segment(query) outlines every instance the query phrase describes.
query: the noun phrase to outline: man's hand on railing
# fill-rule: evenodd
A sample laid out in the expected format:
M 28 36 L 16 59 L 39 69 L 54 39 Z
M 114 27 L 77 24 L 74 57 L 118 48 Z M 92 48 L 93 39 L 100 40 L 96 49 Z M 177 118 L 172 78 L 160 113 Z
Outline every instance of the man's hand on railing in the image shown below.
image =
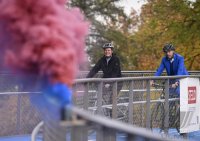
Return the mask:
M 175 88 L 179 86 L 179 82 L 174 82 L 176 83 L 172 84 L 172 88 Z
M 105 88 L 110 88 L 110 84 L 105 84 L 105 86 L 104 84 Z
M 166 86 L 162 83 L 163 84 L 157 83 L 154 82 L 154 80 L 151 84 L 151 86 L 156 88 L 160 88 L 164 89 L 165 87 Z
M 151 80 L 150 82 L 150 86 L 154 86 L 155 84 L 154 80 Z

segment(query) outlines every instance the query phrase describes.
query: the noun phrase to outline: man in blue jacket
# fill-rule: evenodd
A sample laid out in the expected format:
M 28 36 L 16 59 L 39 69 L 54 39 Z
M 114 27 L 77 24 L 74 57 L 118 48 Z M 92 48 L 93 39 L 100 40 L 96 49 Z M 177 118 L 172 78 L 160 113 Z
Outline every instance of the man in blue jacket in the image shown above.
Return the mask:
M 180 55 L 176 53 L 175 52 L 175 48 L 172 44 L 166 43 L 163 48 L 163 52 L 164 52 L 166 56 L 162 58 L 161 64 L 160 65 L 155 74 L 155 76 L 160 76 L 162 73 L 165 68 L 168 76 L 181 75 L 188 75 L 188 73 L 185 67 L 184 62 L 184 58 Z M 175 93 L 179 96 L 180 91 L 179 88 L 179 82 L 176 78 L 175 80 L 170 80 L 170 84 L 174 89 L 177 88 Z

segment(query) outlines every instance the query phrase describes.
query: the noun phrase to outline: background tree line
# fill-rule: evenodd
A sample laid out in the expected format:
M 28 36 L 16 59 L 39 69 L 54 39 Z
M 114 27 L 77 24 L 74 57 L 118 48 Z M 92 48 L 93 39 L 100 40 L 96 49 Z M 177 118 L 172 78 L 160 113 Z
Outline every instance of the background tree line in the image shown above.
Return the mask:
M 133 9 L 131 14 L 127 16 L 124 12 L 123 7 L 118 6 L 115 4 L 121 0 L 71 0 L 71 6 L 76 6 L 80 8 L 86 16 L 88 20 L 90 20 L 92 24 L 90 34 L 87 41 L 87 51 L 92 63 L 95 63 L 102 55 L 102 51 L 101 46 L 108 41 L 112 41 L 115 45 L 115 53 L 119 56 L 123 70 L 155 70 L 158 66 L 163 55 L 162 48 L 165 43 L 170 42 L 176 46 L 176 51 L 185 57 L 185 61 L 187 69 L 192 70 L 199 70 L 200 68 L 200 0 L 193 1 L 185 0 L 145 0 L 148 2 L 142 6 L 141 13 L 139 16 Z

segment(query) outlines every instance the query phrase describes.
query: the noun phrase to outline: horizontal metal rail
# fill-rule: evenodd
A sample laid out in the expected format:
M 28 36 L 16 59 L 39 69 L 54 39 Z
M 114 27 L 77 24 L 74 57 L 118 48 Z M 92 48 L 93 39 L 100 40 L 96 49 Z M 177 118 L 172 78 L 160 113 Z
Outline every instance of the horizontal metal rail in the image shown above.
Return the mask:
M 123 74 L 129 73 L 132 74 L 142 73 L 146 74 L 147 72 L 147 74 L 151 73 L 155 73 L 157 71 L 146 70 L 148 71 L 126 71 L 124 70 L 120 72 Z M 200 71 L 188 71 L 188 73 L 200 73 Z M 79 73 L 86 73 L 86 74 L 90 72 L 88 71 L 82 71 Z M 99 71 L 99 73 L 104 73 L 101 71 Z M 163 72 L 166 73 L 166 71 Z
M 142 77 L 147 76 L 154 76 L 154 75 L 156 71 L 122 71 L 121 74 L 122 72 L 122 77 L 128 77 L 132 76 L 130 77 L 139 76 L 144 76 Z M 89 72 L 90 71 L 81 71 L 77 77 L 78 78 L 85 78 Z M 200 73 L 200 71 L 188 71 L 190 75 L 199 75 Z M 103 72 L 101 71 L 100 71 L 94 76 L 98 78 L 99 78 L 103 76 Z M 166 71 L 164 71 L 162 75 L 166 75 Z
M 133 89 L 135 90 L 131 90 L 134 92 L 146 92 L 146 89 Z M 154 92 L 162 91 L 162 89 L 152 89 L 149 91 Z M 99 91 L 94 90 L 89 90 L 86 92 L 91 93 L 95 93 Z M 76 93 L 84 93 L 87 91 L 81 90 L 77 90 Z M 120 90 L 120 92 L 130 92 L 130 90 Z
M 0 95 L 16 95 L 29 94 L 41 94 L 43 92 L 22 92 L 17 91 L 13 92 L 0 92 Z
M 159 102 L 164 103 L 165 101 L 165 99 L 159 99 L 155 100 L 151 100 L 150 103 L 158 103 Z M 148 102 L 146 101 L 136 101 L 131 103 L 133 103 L 133 105 L 141 104 L 145 104 Z M 127 102 L 125 103 L 117 103 L 117 106 L 127 106 L 130 104 Z M 108 105 L 102 105 L 102 108 L 107 108 L 112 109 L 112 106 L 114 105 L 110 104 Z M 178 101 L 181 99 L 177 98 L 173 98 L 168 100 L 170 101 L 168 102 L 174 101 Z M 95 110 L 98 108 L 95 106 L 93 107 L 88 107 L 89 110 Z
M 200 75 L 182 75 L 178 76 L 156 76 L 140 77 L 130 77 L 114 78 L 93 78 L 77 79 L 76 78 L 75 83 L 80 83 L 95 82 L 102 82 L 100 81 L 107 82 L 116 82 L 116 81 L 118 82 L 123 81 L 138 80 L 157 80 L 172 79 L 178 79 L 190 77 L 191 78 L 198 78 L 196 77 L 200 78 Z

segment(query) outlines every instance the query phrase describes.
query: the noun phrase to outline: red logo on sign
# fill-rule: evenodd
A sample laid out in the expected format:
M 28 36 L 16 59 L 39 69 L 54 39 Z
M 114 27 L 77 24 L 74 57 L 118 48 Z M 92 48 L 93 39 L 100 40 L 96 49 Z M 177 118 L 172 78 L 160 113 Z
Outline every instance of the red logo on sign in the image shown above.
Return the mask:
M 196 90 L 196 86 L 192 87 L 188 87 L 188 104 L 195 104 L 196 102 L 196 97 L 197 95 Z

